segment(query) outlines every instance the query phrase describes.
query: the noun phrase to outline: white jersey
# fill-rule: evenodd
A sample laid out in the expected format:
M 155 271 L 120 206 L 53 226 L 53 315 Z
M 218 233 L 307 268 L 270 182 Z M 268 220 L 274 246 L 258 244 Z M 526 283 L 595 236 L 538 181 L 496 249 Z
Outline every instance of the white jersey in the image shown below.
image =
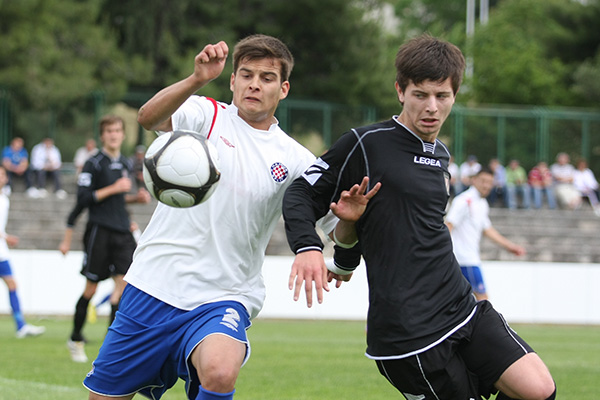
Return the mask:
M 0 192 L 0 248 L 0 261 L 5 261 L 9 259 L 9 249 L 5 237 L 6 233 L 5 231 L 8 218 L 10 203 L 9 198 L 4 194 Z
M 251 317 L 255 317 L 263 306 L 265 295 L 265 288 L 261 272 L 266 248 L 281 213 L 284 191 L 315 159 L 314 155 L 282 131 L 276 123 L 267 131 L 254 129 L 239 117 L 236 106 L 219 103 L 206 97 L 192 96 L 172 116 L 173 130 L 192 130 L 207 138 L 217 147 L 221 177 L 216 190 L 206 202 L 191 208 L 175 208 L 159 203 L 147 227 L 142 234 L 130 268 L 125 278 L 128 283 L 164 302 L 181 309 L 191 310 L 205 303 L 226 300 L 238 301 L 246 307 Z
M 451 204 L 445 220 L 452 224 L 453 228 L 451 233 L 454 251 L 456 257 L 460 266 L 478 266 L 481 264 L 480 251 L 480 243 L 483 231 L 492 226 L 489 216 L 489 205 L 486 199 L 482 198 L 476 187 L 472 187 L 455 197 Z

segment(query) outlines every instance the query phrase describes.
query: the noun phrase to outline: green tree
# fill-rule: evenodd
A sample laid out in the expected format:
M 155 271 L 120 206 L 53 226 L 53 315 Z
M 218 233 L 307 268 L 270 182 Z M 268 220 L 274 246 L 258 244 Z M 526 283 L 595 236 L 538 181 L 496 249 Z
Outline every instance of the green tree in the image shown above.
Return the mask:
M 83 144 L 82 134 L 90 137 L 93 131 L 94 101 L 92 93 L 96 93 L 109 102 L 114 102 L 123 96 L 127 88 L 123 73 L 124 58 L 108 30 L 97 24 L 100 0 L 83 1 L 73 0 L 0 0 L 0 13 L 2 41 L 0 48 L 0 86 L 11 92 L 12 135 L 24 136 L 26 145 L 29 149 L 44 136 L 56 137 L 56 142 L 66 161 L 78 146 Z M 4 131 L 1 145 L 7 144 L 9 138 Z
M 95 24 L 99 9 L 99 1 L 31 0 L 7 0 L 0 3 L 0 14 L 2 38 L 0 49 L 0 85 L 10 90 L 19 102 L 37 110 L 45 109 L 50 107 L 58 109 L 65 108 L 77 100 L 87 96 L 94 90 L 103 90 L 111 100 L 122 96 L 126 87 L 125 82 L 121 77 L 123 58 L 107 30 Z
M 574 74 L 574 80 L 573 91 L 576 93 L 589 104 L 597 106 L 600 102 L 600 49 L 593 59 L 589 59 L 580 64 L 577 68 Z
M 472 90 L 470 94 L 476 103 L 494 103 L 554 105 L 568 106 L 587 104 L 581 96 L 571 90 L 577 66 L 596 51 L 598 43 L 589 48 L 589 35 L 581 32 L 593 32 L 592 26 L 597 26 L 600 20 L 589 17 L 597 14 L 598 5 L 585 5 L 577 1 L 547 0 L 505 0 L 491 13 L 489 23 L 485 26 L 478 27 L 471 46 L 474 63 L 474 74 L 469 86 Z M 576 25 L 580 29 L 572 29 Z
M 297 61 L 292 76 L 292 97 L 315 99 L 352 104 L 381 103 L 382 91 L 393 93 L 393 58 L 389 52 L 390 38 L 382 32 L 381 25 L 377 19 L 364 17 L 368 12 L 380 6 L 383 1 L 367 0 L 352 2 L 345 0 L 299 0 L 291 2 L 287 0 L 222 0 L 218 2 L 201 2 L 190 0 L 174 2 L 167 8 L 161 0 L 132 1 L 106 0 L 103 6 L 103 21 L 116 32 L 120 48 L 127 54 L 130 61 L 127 76 L 132 86 L 156 90 L 192 72 L 193 58 L 205 44 L 224 40 L 232 47 L 235 42 L 248 34 L 257 33 L 269 34 L 280 38 L 288 44 Z M 227 69 L 220 78 L 208 87 L 205 94 L 220 98 L 229 98 L 229 74 L 232 70 Z

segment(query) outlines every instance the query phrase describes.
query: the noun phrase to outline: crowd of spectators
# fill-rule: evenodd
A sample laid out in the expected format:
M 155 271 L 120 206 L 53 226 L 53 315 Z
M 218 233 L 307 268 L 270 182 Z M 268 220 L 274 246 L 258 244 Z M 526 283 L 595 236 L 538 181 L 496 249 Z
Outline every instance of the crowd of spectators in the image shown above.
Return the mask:
M 543 208 L 554 209 L 558 208 L 575 210 L 580 208 L 584 202 L 589 203 L 596 215 L 600 217 L 599 184 L 593 172 L 589 167 L 586 160 L 580 157 L 573 166 L 567 153 L 561 152 L 557 154 L 555 162 L 549 166 L 545 161 L 541 161 L 528 171 L 523 167 L 518 159 L 511 159 L 505 167 L 496 157 L 490 160 L 488 166 L 494 175 L 494 186 L 487 199 L 491 207 L 505 207 L 511 209 L 538 209 Z M 457 165 L 452 159 L 449 168 L 451 176 L 451 196 L 457 195 L 470 187 L 470 178 L 481 169 L 481 165 L 475 155 L 469 155 L 464 163 Z
M 62 169 L 63 165 L 61 152 L 51 137 L 45 137 L 31 148 L 31 154 L 26 150 L 24 139 L 20 137 L 14 137 L 9 144 L 2 150 L 2 163 L 8 174 L 8 183 L 3 189 L 3 193 L 10 195 L 15 189 L 15 184 L 22 179 L 24 186 L 24 191 L 29 198 L 47 198 L 49 188 L 57 198 L 62 200 L 67 198 L 67 192 L 63 189 L 62 180 Z M 74 165 L 78 174 L 84 162 L 97 151 L 95 140 L 89 139 L 86 144 L 77 150 L 74 160 Z
M 62 169 L 62 159 L 61 152 L 55 144 L 53 139 L 49 137 L 44 138 L 41 142 L 33 146 L 30 155 L 25 147 L 24 138 L 15 136 L 2 152 L 2 164 L 8 173 L 8 182 L 2 190 L 6 195 L 10 195 L 15 189 L 15 183 L 23 180 L 23 189 L 29 198 L 46 198 L 50 188 L 58 199 L 65 199 L 68 193 L 63 189 L 61 173 Z M 76 176 L 80 173 L 85 162 L 99 151 L 95 138 L 88 138 L 83 145 L 76 150 L 73 161 Z M 139 145 L 135 148 L 135 152 L 131 157 L 134 168 L 132 178 L 137 188 L 145 188 L 142 171 L 143 162 L 146 149 L 145 145 Z M 53 184 L 49 188 L 48 180 Z

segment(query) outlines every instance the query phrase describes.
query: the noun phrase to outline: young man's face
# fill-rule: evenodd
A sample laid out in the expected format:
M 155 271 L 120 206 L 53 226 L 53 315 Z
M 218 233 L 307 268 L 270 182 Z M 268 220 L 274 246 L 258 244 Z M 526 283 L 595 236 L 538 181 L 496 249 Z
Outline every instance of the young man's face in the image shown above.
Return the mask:
M 111 124 L 105 125 L 101 133 L 100 137 L 104 147 L 109 151 L 119 151 L 123 141 L 124 141 L 125 135 L 123 124 L 120 122 L 116 122 Z
M 478 191 L 483 198 L 487 197 L 490 193 L 493 187 L 494 183 L 494 179 L 493 175 L 486 172 L 482 172 L 472 178 L 472 184 Z
M 450 113 L 455 100 L 455 96 L 452 87 L 450 77 L 441 83 L 428 80 L 417 85 L 410 82 L 403 92 L 397 83 L 395 84 L 399 100 L 403 105 L 403 109 L 398 120 L 425 141 L 432 142 L 436 139 L 443 124 Z
M 289 90 L 289 82 L 285 81 L 282 83 L 280 74 L 281 66 L 279 60 L 268 58 L 241 62 L 236 73 L 232 74 L 230 82 L 230 87 L 233 93 L 233 103 L 238 108 L 240 117 L 252 126 L 258 129 L 267 130 L 273 122 L 272 118 L 280 100 L 284 99 L 287 95 Z

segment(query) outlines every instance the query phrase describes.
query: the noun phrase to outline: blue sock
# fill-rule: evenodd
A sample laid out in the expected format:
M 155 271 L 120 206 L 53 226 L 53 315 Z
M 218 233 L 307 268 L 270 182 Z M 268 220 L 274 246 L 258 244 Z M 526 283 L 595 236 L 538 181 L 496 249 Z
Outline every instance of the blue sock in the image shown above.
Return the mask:
M 235 392 L 235 389 L 231 392 L 227 393 L 220 393 L 209 391 L 200 386 L 200 390 L 195 400 L 232 400 Z
M 23 316 L 21 312 L 19 300 L 16 291 L 10 291 L 9 294 L 10 303 L 12 310 L 13 316 L 18 330 L 22 328 L 26 323 Z

